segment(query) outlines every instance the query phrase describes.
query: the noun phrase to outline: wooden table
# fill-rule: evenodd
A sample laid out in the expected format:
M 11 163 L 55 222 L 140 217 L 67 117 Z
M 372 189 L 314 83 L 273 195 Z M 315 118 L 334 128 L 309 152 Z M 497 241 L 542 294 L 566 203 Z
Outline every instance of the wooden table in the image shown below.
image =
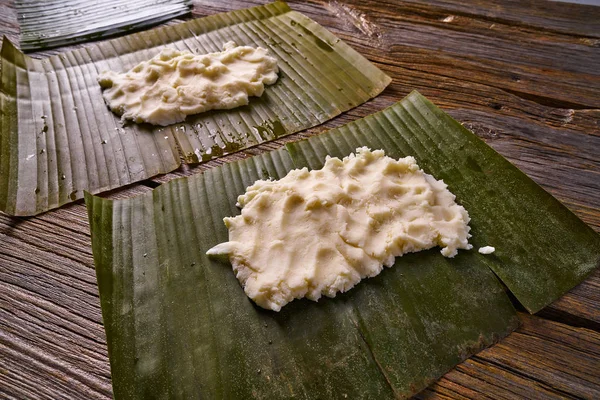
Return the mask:
M 291 8 L 303 12 L 339 36 L 393 77 L 393 82 L 379 97 L 315 129 L 193 168 L 187 168 L 111 193 L 113 197 L 128 196 L 176 176 L 192 174 L 226 161 L 253 155 L 383 109 L 416 88 L 487 142 L 570 208 L 596 231 L 600 231 L 600 8 L 544 1 L 499 0 L 475 1 L 465 4 L 459 0 L 355 0 L 351 1 L 290 1 Z M 112 396 L 109 364 L 92 257 L 85 204 L 79 202 L 34 218 L 12 218 L 0 213 L 0 398 L 107 398 Z M 423 398 L 600 398 L 600 270 L 596 270 L 586 281 L 536 315 L 520 312 L 522 326 L 507 338 L 456 367 L 416 397 Z M 260 1 L 227 1 L 196 1 L 193 12 L 196 17 L 264 3 Z M 18 42 L 18 25 L 11 1 L 0 0 L 0 33 Z M 40 56 L 56 52 L 35 53 Z

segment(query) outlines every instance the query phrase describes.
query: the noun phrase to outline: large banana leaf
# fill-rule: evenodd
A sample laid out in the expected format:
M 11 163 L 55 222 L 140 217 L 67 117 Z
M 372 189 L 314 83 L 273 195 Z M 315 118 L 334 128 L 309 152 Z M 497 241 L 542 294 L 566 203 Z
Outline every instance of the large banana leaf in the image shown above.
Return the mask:
M 14 0 L 21 32 L 21 48 L 25 51 L 32 50 L 45 49 L 88 41 L 151 26 L 188 13 L 192 0 L 113 0 L 109 2 L 93 0 Z
M 113 201 L 87 194 L 92 241 L 116 398 L 381 398 L 406 397 L 421 390 L 455 364 L 508 334 L 517 324 L 514 311 L 494 271 L 529 309 L 533 310 L 554 299 L 585 276 L 598 260 L 599 236 L 494 151 L 420 95 L 415 92 L 401 102 L 377 114 L 279 150 L 209 170 L 200 175 L 174 180 L 138 197 Z M 326 154 L 344 156 L 363 145 L 384 149 L 393 157 L 414 154 L 425 171 L 445 180 L 471 214 L 475 246 L 489 244 L 497 247 L 497 255 L 483 256 L 474 251 L 461 251 L 455 259 L 445 259 L 435 249 L 398 258 L 395 266 L 334 299 L 323 299 L 317 303 L 298 299 L 276 313 L 258 308 L 246 297 L 229 266 L 206 258 L 205 251 L 229 236 L 221 218 L 238 214 L 235 198 L 257 179 L 279 178 L 295 167 L 320 168 Z M 529 238 L 548 235 L 532 246 Z M 526 263 L 520 251 L 529 245 Z
M 0 210 L 13 215 L 33 215 L 81 198 L 85 189 L 94 194 L 176 169 L 180 164 L 179 151 L 186 162 L 196 163 L 317 125 L 379 94 L 391 82 L 389 77 L 329 32 L 302 14 L 291 11 L 284 2 L 276 2 L 268 5 L 216 15 L 131 35 L 39 60 L 24 55 L 5 38 L 1 51 L 0 102 L 1 119 L 0 142 Z M 166 46 L 203 53 L 217 51 L 230 39 L 240 44 L 267 47 L 278 60 L 281 72 L 277 83 L 267 87 L 262 97 L 252 99 L 248 106 L 190 116 L 185 122 L 166 128 L 132 124 L 121 126 L 118 118 L 105 107 L 96 77 L 101 70 L 124 71 L 153 56 Z

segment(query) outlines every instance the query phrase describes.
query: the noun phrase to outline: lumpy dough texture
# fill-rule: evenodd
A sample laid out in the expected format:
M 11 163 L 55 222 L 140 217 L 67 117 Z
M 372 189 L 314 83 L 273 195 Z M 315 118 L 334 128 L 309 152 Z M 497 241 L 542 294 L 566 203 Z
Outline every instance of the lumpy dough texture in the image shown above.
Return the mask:
M 223 219 L 229 230 L 229 241 L 213 247 L 207 254 L 228 256 L 237 277 L 249 297 L 262 307 L 276 311 L 295 298 L 306 298 L 316 301 L 323 295 L 334 298 L 336 293 L 348 291 L 363 278 L 377 276 L 385 266 L 393 266 L 396 256 L 440 246 L 445 257 L 454 257 L 459 249 L 469 249 L 469 217 L 467 211 L 455 202 L 455 196 L 447 189 L 447 185 L 422 171 L 412 156 L 395 160 L 386 156 L 383 150 L 372 151 L 364 146 L 343 160 L 328 157 L 322 170 L 309 171 L 305 168 L 291 171 L 279 181 L 258 180 L 238 200 L 242 215 Z
M 164 126 L 183 121 L 187 115 L 195 114 L 214 109 L 230 109 L 249 104 L 249 96 L 262 96 L 265 86 L 275 83 L 278 77 L 277 60 L 269 55 L 266 49 L 247 46 L 238 46 L 233 42 L 229 42 L 224 45 L 223 52 L 195 55 L 189 52 L 165 49 L 152 59 L 141 63 L 125 73 L 107 71 L 99 74 L 98 81 L 104 91 L 103 96 L 111 110 L 125 119 L 139 123 L 144 122 Z

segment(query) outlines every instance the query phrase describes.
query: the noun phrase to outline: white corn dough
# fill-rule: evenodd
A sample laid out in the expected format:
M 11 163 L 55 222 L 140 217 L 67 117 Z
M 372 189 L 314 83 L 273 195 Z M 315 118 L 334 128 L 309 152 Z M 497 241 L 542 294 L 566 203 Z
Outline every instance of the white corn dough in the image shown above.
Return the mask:
M 495 248 L 491 246 L 485 246 L 480 248 L 479 247 L 478 252 L 481 254 L 487 255 L 491 254 L 495 252 Z
M 269 55 L 266 49 L 247 46 L 238 46 L 233 42 L 229 42 L 224 45 L 223 52 L 195 55 L 186 51 L 179 51 L 167 48 L 151 59 L 140 63 L 129 71 L 122 73 L 111 71 L 102 72 L 97 79 L 104 91 L 103 96 L 112 111 L 126 119 L 139 123 L 144 122 L 164 126 L 183 121 L 187 115 L 195 114 L 214 109 L 230 109 L 249 104 L 249 96 L 262 96 L 265 86 L 275 83 L 278 77 L 277 60 Z
M 242 208 L 241 215 L 223 219 L 229 230 L 229 241 L 213 247 L 207 255 L 227 255 L 246 294 L 261 307 L 277 311 L 295 298 L 306 298 L 316 301 L 323 295 L 334 298 L 336 293 L 348 291 L 363 278 L 377 276 L 385 266 L 393 266 L 396 256 L 438 246 L 442 247 L 441 253 L 447 257 L 454 257 L 459 249 L 469 249 L 469 216 L 464 208 L 456 204 L 454 195 L 447 189 L 447 185 L 422 171 L 412 156 L 395 160 L 386 156 L 383 150 L 372 151 L 364 146 L 343 160 L 328 157 L 322 170 L 309 171 L 305 168 L 291 171 L 279 181 L 259 180 L 247 189 L 246 193 L 238 197 L 238 207 Z

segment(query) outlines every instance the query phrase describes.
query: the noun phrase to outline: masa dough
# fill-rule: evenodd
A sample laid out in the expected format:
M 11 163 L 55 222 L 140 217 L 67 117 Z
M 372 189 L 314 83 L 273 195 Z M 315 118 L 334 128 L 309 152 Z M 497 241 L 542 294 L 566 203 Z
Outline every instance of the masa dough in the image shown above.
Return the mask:
M 269 55 L 266 49 L 247 46 L 238 46 L 233 42 L 229 42 L 224 45 L 223 52 L 195 55 L 189 52 L 166 49 L 148 61 L 144 61 L 125 73 L 119 73 L 111 71 L 102 72 L 97 79 L 104 91 L 103 96 L 112 111 L 126 119 L 139 123 L 144 122 L 164 126 L 183 121 L 187 115 L 195 114 L 214 109 L 232 109 L 249 103 L 248 96 L 262 96 L 265 85 L 274 84 L 278 77 L 277 60 Z
M 323 169 L 310 171 L 306 168 L 292 171 L 278 181 L 260 180 L 248 187 L 246 193 L 238 197 L 238 206 L 242 208 L 241 215 L 223 219 L 229 230 L 229 241 L 209 249 L 208 255 L 227 255 L 247 295 L 262 307 L 276 311 L 295 298 L 306 298 L 316 301 L 323 295 L 334 298 L 336 293 L 348 291 L 363 278 L 377 276 L 384 266 L 392 267 L 397 256 L 438 246 L 442 247 L 441 253 L 447 257 L 454 257 L 459 249 L 469 249 L 469 216 L 464 208 L 456 204 L 454 195 L 447 189 L 447 185 L 422 171 L 412 156 L 395 160 L 386 156 L 383 150 L 372 151 L 363 147 L 342 160 L 328 156 Z

